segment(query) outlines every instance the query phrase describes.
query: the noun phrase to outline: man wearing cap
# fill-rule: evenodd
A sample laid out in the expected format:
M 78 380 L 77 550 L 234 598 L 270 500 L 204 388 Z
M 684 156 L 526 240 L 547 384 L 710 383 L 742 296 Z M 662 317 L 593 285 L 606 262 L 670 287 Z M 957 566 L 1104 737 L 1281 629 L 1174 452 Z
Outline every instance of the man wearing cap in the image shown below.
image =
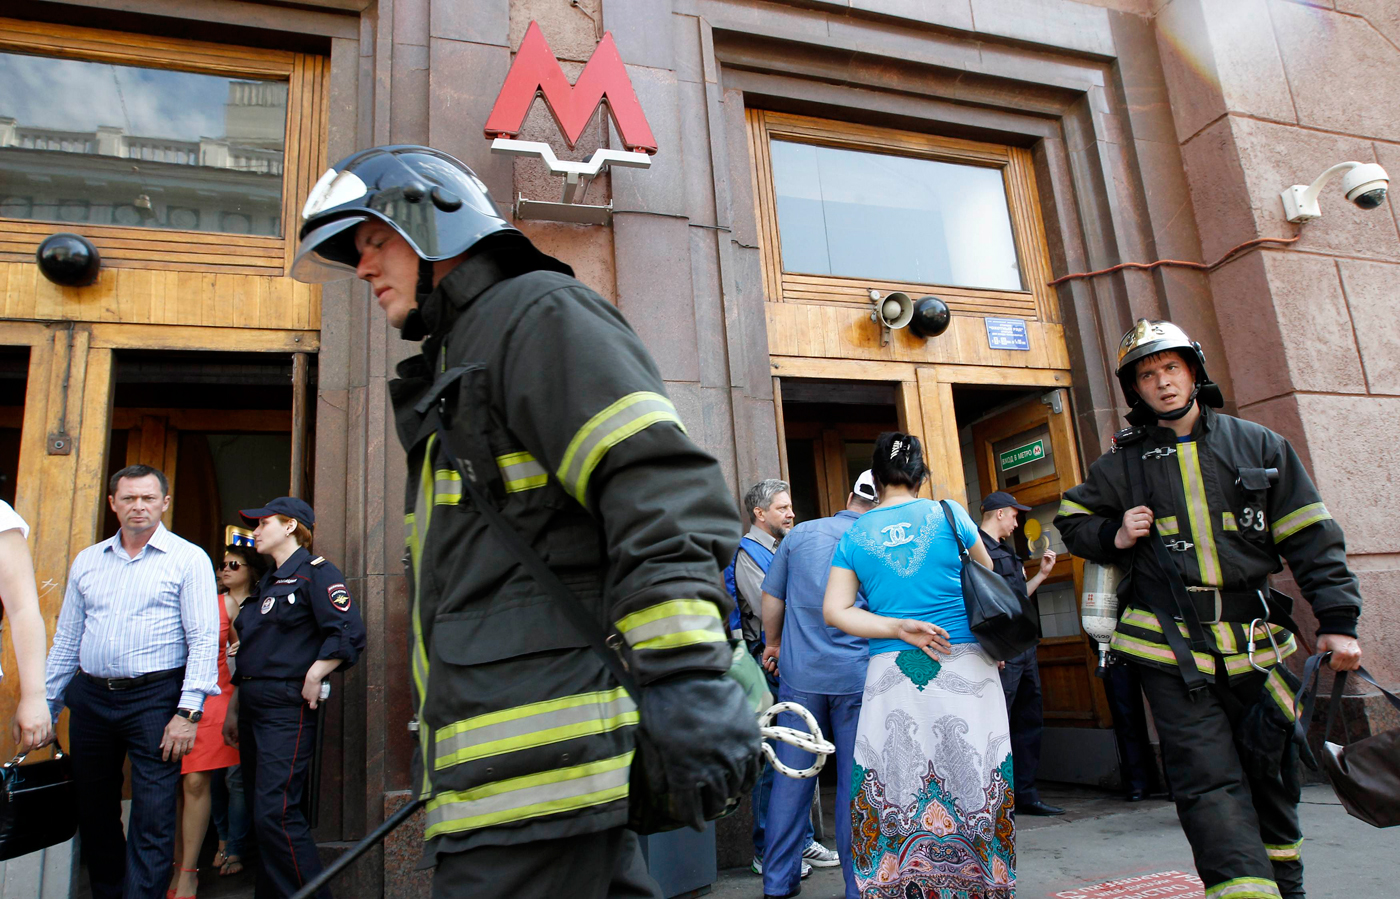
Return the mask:
M 321 863 L 303 808 L 319 721 L 315 711 L 323 698 L 322 683 L 332 671 L 353 666 L 366 644 L 366 630 L 338 567 L 312 552 L 314 509 L 295 497 L 279 497 L 256 509 L 242 510 L 239 514 L 252 525 L 255 550 L 272 558 L 276 567 L 262 577 L 255 595 L 243 605 L 235 624 L 240 643 L 235 681 L 237 688 L 226 715 L 223 732 L 225 743 L 239 746 L 244 784 L 261 856 L 255 899 L 286 899 L 321 872 Z M 317 895 L 329 899 L 328 889 Z
M 1000 674 L 1008 708 L 1013 759 L 1015 808 L 1018 813 L 1045 816 L 1062 815 L 1065 809 L 1042 802 L 1035 785 L 1043 730 L 1043 708 L 1036 646 L 1003 662 Z M 1002 576 L 1025 604 L 1052 571 L 1056 561 L 1056 554 L 1048 548 L 1041 556 L 1039 570 L 1028 582 L 1025 576 L 1022 559 L 1008 542 L 1018 525 L 1017 510 L 1030 512 L 1030 507 L 1017 502 L 1009 492 L 997 491 L 988 495 L 980 504 L 983 515 L 979 530 L 982 541 L 992 559 L 996 573 Z
M 825 624 L 822 609 L 831 562 L 840 539 L 856 520 L 879 503 L 871 471 L 860 474 L 843 510 L 830 517 L 799 523 L 780 544 L 761 587 L 765 647 L 761 660 L 771 673 L 781 671 L 778 700 L 797 702 L 812 712 L 822 730 L 836 746 L 837 793 L 835 814 L 836 842 L 848 899 L 859 897 L 852 865 L 850 804 L 854 746 L 868 663 L 867 641 Z M 774 777 L 767 808 L 766 851 L 762 869 L 765 896 L 782 897 L 798 893 L 804 859 L 815 864 L 809 822 L 815 780 Z M 781 742 L 777 753 L 780 761 L 797 770 L 813 764 L 813 755 Z M 778 717 L 778 724 L 803 729 L 796 716 L 786 712 Z M 863 596 L 856 603 L 864 608 Z

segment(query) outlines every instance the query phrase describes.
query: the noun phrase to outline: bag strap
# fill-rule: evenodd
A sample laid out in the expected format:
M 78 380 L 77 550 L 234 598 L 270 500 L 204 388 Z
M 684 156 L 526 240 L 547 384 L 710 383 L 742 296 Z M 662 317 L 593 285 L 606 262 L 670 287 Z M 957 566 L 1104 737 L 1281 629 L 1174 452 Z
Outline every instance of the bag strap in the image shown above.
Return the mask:
M 969 550 L 964 544 L 958 531 L 950 505 L 947 500 L 940 500 L 939 502 L 943 509 L 944 513 L 959 549 L 959 557 L 965 565 L 969 560 L 970 554 Z
M 459 476 L 476 509 L 492 527 L 496 536 L 522 567 L 556 603 L 560 609 L 603 662 L 606 668 L 639 706 L 641 701 L 637 682 L 627 670 L 617 652 L 607 644 L 601 625 L 579 598 L 560 580 L 539 555 L 507 521 L 501 511 L 494 506 L 450 447 L 447 432 L 436 409 L 428 408 L 427 415 L 434 419 L 440 448 Z
M 1176 608 L 1175 612 L 1150 590 L 1138 591 L 1157 617 L 1166 640 L 1173 653 L 1189 694 L 1194 695 L 1208 686 L 1205 678 L 1195 663 L 1193 651 L 1208 651 L 1203 628 L 1183 582 L 1168 556 L 1157 529 L 1155 518 L 1146 539 L 1150 542 L 1157 562 L 1170 589 Z M 1141 456 L 1135 444 L 1123 447 L 1125 473 L 1134 506 L 1147 505 L 1143 493 L 1146 476 Z M 1189 646 L 1176 624 L 1175 614 L 1186 623 L 1191 640 Z

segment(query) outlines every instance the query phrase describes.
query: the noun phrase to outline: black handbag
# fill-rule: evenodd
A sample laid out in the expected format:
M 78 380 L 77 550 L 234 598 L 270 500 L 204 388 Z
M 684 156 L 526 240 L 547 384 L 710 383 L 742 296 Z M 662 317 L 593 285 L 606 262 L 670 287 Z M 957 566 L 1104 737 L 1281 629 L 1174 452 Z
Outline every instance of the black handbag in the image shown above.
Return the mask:
M 55 742 L 55 755 L 51 760 L 21 766 L 25 756 L 21 755 L 0 767 L 0 862 L 71 840 L 76 831 L 77 792 L 71 769 L 71 760 Z
M 948 502 L 942 499 L 941 504 L 960 553 L 962 590 L 969 626 L 984 651 L 995 661 L 1007 660 L 1035 646 L 1039 639 L 1037 619 L 1003 577 L 971 560 L 969 548 L 963 544 Z
M 1321 752 L 1321 766 L 1340 801 L 1349 814 L 1376 827 L 1391 827 L 1400 824 L 1400 728 L 1380 733 L 1350 743 L 1336 744 L 1329 739 L 1342 702 L 1344 688 L 1349 672 L 1340 670 L 1335 675 Z M 1302 757 L 1314 770 L 1318 767 L 1306 741 L 1316 701 L 1321 664 L 1331 653 L 1321 653 L 1308 658 L 1303 675 L 1304 690 L 1299 695 L 1295 736 Z M 1400 698 L 1379 685 L 1364 668 L 1357 668 L 1355 674 L 1378 689 L 1399 712 Z M 1347 729 L 1343 712 L 1343 741 Z

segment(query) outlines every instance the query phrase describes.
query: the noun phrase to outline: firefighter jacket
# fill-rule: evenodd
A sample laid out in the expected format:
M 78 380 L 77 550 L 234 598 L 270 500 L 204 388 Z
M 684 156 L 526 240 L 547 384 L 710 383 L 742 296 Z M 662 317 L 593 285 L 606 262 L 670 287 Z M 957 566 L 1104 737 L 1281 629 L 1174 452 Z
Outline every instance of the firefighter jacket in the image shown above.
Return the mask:
M 1137 495 L 1153 510 L 1156 528 L 1179 577 L 1198 595 L 1214 587 L 1225 593 L 1268 593 L 1267 578 L 1287 561 L 1296 582 L 1311 605 L 1321 632 L 1355 635 L 1360 603 L 1357 580 L 1347 567 L 1342 531 L 1330 515 L 1295 451 L 1284 438 L 1263 426 L 1204 408 L 1189 441 L 1181 442 L 1170 428 L 1155 426 L 1138 429 L 1093 463 L 1086 481 L 1065 493 L 1054 523 L 1072 553 L 1095 562 L 1117 564 L 1126 573 L 1119 587 L 1121 617 L 1111 645 L 1118 653 L 1174 671 L 1178 668 L 1157 616 L 1134 593 L 1134 580 L 1162 575 L 1147 535 L 1125 552 L 1113 544 L 1125 511 L 1136 505 L 1128 474 L 1137 464 L 1128 454 L 1138 455 L 1145 482 Z M 1211 680 L 1219 657 L 1230 677 L 1253 671 L 1247 652 L 1252 610 L 1245 620 L 1203 624 L 1208 652 L 1193 651 L 1196 667 Z M 1292 635 L 1278 624 L 1267 625 L 1256 625 L 1254 663 L 1267 668 L 1296 649 Z M 1277 672 L 1266 686 L 1292 718 L 1292 703 Z M 1277 469 L 1277 480 L 1271 483 L 1266 469 Z M 1186 635 L 1186 624 L 1174 622 Z M 1264 616 L 1262 598 L 1257 615 Z
M 741 534 L 719 463 L 690 440 L 648 351 L 618 311 L 559 263 L 521 242 L 474 254 L 445 277 L 419 308 L 429 335 L 420 354 L 404 361 L 390 386 L 399 436 L 408 455 L 406 514 L 412 628 L 410 652 L 423 775 L 417 789 L 428 799 L 426 833 L 432 853 L 564 837 L 624 826 L 638 709 L 550 596 L 515 562 L 464 493 L 460 472 L 466 470 L 552 570 L 589 606 L 641 686 L 678 673 L 724 673 L 733 659 L 724 623 L 733 607 L 719 577 Z M 440 417 L 461 467 L 453 466 L 434 431 L 434 412 Z

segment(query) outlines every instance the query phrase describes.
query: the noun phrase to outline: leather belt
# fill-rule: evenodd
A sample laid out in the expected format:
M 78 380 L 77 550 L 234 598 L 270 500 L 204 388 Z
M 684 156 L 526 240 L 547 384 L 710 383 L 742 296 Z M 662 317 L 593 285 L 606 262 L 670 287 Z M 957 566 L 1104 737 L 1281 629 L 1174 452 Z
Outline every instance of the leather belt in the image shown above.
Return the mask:
M 80 669 L 78 673 L 92 683 L 110 691 L 122 691 L 131 689 L 183 675 L 185 667 L 178 667 L 149 673 L 135 677 L 125 678 L 111 678 L 94 676 Z
M 1264 598 L 1263 590 L 1249 591 L 1229 591 L 1211 587 L 1188 586 L 1187 590 L 1202 624 L 1213 624 L 1221 622 L 1248 623 L 1257 619 L 1266 619 L 1271 611 Z

